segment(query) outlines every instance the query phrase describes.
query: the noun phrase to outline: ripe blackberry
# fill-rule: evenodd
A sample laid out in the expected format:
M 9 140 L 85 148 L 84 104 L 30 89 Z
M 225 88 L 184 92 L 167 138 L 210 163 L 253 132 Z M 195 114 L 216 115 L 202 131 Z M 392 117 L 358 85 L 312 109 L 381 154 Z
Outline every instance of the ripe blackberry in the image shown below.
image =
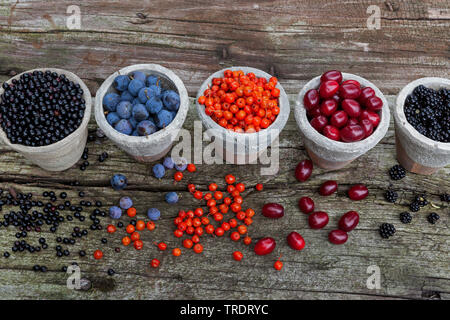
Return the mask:
M 434 224 L 440 219 L 440 217 L 437 213 L 433 212 L 428 215 L 427 219 L 429 223 Z
M 402 212 L 400 215 L 400 221 L 405 224 L 409 224 L 412 220 L 412 217 L 410 213 L 408 212 Z
M 419 203 L 415 202 L 412 202 L 410 205 L 410 211 L 414 212 L 418 212 L 419 211 L 421 207 Z
M 446 202 L 450 202 L 450 194 L 444 193 L 445 194 L 441 194 L 440 197 L 441 201 Z
M 416 195 L 413 202 L 416 202 L 420 207 L 424 207 L 424 206 L 428 205 L 429 202 L 428 201 L 425 194 L 421 194 L 423 195 Z
M 400 165 L 396 165 L 389 169 L 389 174 L 392 180 L 399 180 L 403 179 L 406 175 L 406 170 Z
M 387 201 L 391 203 L 395 203 L 398 198 L 398 193 L 395 191 L 391 190 L 387 190 L 385 194 L 385 198 Z
M 381 237 L 387 239 L 395 234 L 396 230 L 394 226 L 394 225 L 388 223 L 384 223 L 380 226 L 379 230 Z
M 413 90 L 413 93 L 409 95 L 405 101 L 404 110 L 407 121 L 421 134 L 433 140 L 441 142 L 450 142 L 449 105 L 449 89 L 442 89 L 439 91 L 420 85 Z

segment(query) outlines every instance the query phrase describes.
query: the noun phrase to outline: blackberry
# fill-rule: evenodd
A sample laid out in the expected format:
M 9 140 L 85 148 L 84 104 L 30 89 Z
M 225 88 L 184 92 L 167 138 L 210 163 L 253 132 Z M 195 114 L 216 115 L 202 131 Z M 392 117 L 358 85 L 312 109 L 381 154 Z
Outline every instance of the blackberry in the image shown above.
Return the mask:
M 392 180 L 399 180 L 403 179 L 406 175 L 406 170 L 400 165 L 396 165 L 389 169 L 389 174 Z
M 426 195 L 422 194 L 423 195 L 416 195 L 413 202 L 415 202 L 421 207 L 423 207 L 429 204 L 428 200 L 426 199 Z
M 449 105 L 449 89 L 442 89 L 439 91 L 420 85 L 413 90 L 413 93 L 409 95 L 405 101 L 404 110 L 407 121 L 421 134 L 435 141 L 442 142 L 450 142 Z
M 412 220 L 412 217 L 410 213 L 408 212 L 402 212 L 400 215 L 400 221 L 405 224 L 409 224 Z
M 433 212 L 428 215 L 427 219 L 429 223 L 434 224 L 440 219 L 440 217 L 437 213 Z
M 394 225 L 388 223 L 384 223 L 380 226 L 379 230 L 381 237 L 387 239 L 395 234 L 396 230 L 394 226 Z
M 444 193 L 445 194 L 441 194 L 440 197 L 441 201 L 446 202 L 450 202 L 450 194 Z
M 419 211 L 421 207 L 419 203 L 415 202 L 412 202 L 410 205 L 410 211 L 414 212 L 418 212 Z
M 395 191 L 391 190 L 387 190 L 385 194 L 385 198 L 387 201 L 391 203 L 395 203 L 398 198 L 398 193 Z

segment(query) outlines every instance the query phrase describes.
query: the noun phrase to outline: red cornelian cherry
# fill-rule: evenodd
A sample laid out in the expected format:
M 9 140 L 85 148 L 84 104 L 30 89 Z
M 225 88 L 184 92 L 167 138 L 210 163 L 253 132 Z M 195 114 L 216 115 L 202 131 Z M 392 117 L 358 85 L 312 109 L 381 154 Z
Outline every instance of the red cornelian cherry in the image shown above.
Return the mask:
M 332 99 L 328 99 L 326 100 L 325 100 L 321 103 L 320 108 L 321 115 L 327 116 L 328 117 L 330 116 L 337 111 L 338 107 L 338 105 L 336 101 Z
M 269 204 L 265 204 L 262 209 L 262 213 L 265 217 L 273 219 L 278 219 L 283 217 L 284 215 L 284 207 L 281 205 L 277 203 L 267 203 Z
M 368 196 L 369 193 L 367 187 L 363 184 L 357 184 L 355 185 L 354 185 L 349 189 L 347 193 L 350 199 L 356 201 L 364 199 Z
M 365 136 L 365 137 L 369 137 L 373 132 L 373 126 L 372 122 L 368 119 L 362 119 L 364 120 L 360 120 L 359 124 L 362 128 L 364 132 Z
M 346 232 L 349 232 L 356 228 L 359 222 L 359 214 L 355 211 L 349 211 L 342 216 L 339 221 L 339 229 Z
M 342 141 L 347 142 L 356 142 L 361 140 L 365 137 L 365 133 L 363 129 L 360 125 L 355 124 L 353 125 L 348 125 L 342 129 L 340 130 L 340 134 Z
M 336 181 L 332 180 L 328 180 L 321 185 L 319 189 L 319 194 L 323 196 L 328 196 L 334 193 L 338 190 L 338 185 Z
M 368 110 L 371 111 L 377 111 L 381 110 L 383 106 L 383 102 L 379 97 L 375 96 L 367 99 L 365 104 Z
M 339 92 L 339 96 L 343 99 L 356 99 L 360 96 L 361 92 L 361 90 L 359 87 L 352 83 L 347 83 L 343 84 L 338 88 Z
M 306 110 L 308 111 L 314 108 L 317 108 L 319 105 L 320 100 L 319 93 L 316 89 L 311 89 L 305 94 L 304 99 L 304 105 Z
M 313 169 L 313 164 L 311 160 L 306 159 L 306 160 L 301 161 L 297 166 L 295 170 L 295 176 L 297 180 L 303 182 L 307 181 L 310 177 L 312 173 Z
M 348 234 L 344 231 L 337 229 L 339 230 L 334 230 L 330 232 L 328 237 L 330 242 L 337 245 L 344 244 L 348 239 Z
M 312 119 L 310 123 L 312 127 L 318 131 L 318 132 L 322 132 L 322 131 L 328 123 L 328 119 L 324 115 L 320 115 Z
M 257 255 L 265 255 L 269 254 L 275 249 L 276 245 L 276 243 L 274 239 L 270 237 L 266 237 L 261 239 L 255 244 L 254 251 Z
M 343 79 L 342 73 L 340 71 L 336 70 L 331 70 L 326 72 L 320 77 L 321 82 L 329 81 L 331 80 L 341 83 Z
M 376 113 L 371 111 L 364 110 L 361 114 L 359 119 L 361 120 L 364 119 L 368 119 L 372 124 L 375 129 L 377 127 L 381 120 L 380 116 Z
M 323 130 L 323 135 L 332 140 L 339 141 L 340 139 L 340 133 L 339 129 L 331 125 L 327 125 Z
M 375 91 L 371 88 L 370 87 L 366 87 L 361 90 L 361 93 L 358 99 L 358 100 L 361 104 L 365 106 L 368 99 L 375 96 L 376 95 Z
M 308 220 L 309 226 L 313 229 L 320 229 L 324 227 L 328 224 L 329 220 L 329 217 L 327 213 L 322 211 L 317 211 L 319 212 L 315 212 L 309 215 Z
M 292 249 L 300 251 L 301 250 L 305 247 L 305 241 L 303 237 L 298 233 L 294 231 L 295 232 L 292 232 L 288 235 L 287 240 L 288 244 Z
M 331 116 L 330 121 L 331 125 L 332 125 L 337 128 L 341 128 L 345 126 L 347 124 L 348 120 L 348 116 L 346 112 L 342 110 L 336 112 Z
M 324 99 L 328 99 L 332 97 L 338 92 L 339 88 L 339 83 L 336 81 L 332 80 L 328 80 L 323 82 L 322 82 L 319 87 L 319 93 L 320 97 Z
M 300 209 L 303 213 L 308 214 L 314 211 L 315 206 L 314 202 L 311 198 L 307 197 L 301 197 L 298 204 Z
M 358 101 L 357 101 L 353 99 L 344 99 L 341 104 L 343 111 L 345 111 L 349 117 L 353 118 L 357 118 L 360 116 L 361 112 L 361 107 Z

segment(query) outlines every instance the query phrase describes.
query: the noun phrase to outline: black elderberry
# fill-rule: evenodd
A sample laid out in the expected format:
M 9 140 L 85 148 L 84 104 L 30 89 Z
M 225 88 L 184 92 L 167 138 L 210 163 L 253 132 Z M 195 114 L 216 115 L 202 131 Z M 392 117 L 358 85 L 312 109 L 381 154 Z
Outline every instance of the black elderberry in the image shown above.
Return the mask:
M 427 219 L 429 223 L 434 224 L 440 219 L 440 217 L 437 213 L 433 212 L 428 215 Z
M 381 236 L 381 237 L 387 239 L 395 234 L 396 230 L 394 226 L 394 225 L 387 223 L 383 223 L 380 227 L 379 231 Z
M 405 224 L 409 224 L 412 220 L 412 217 L 410 213 L 408 212 L 402 212 L 400 215 L 400 221 Z

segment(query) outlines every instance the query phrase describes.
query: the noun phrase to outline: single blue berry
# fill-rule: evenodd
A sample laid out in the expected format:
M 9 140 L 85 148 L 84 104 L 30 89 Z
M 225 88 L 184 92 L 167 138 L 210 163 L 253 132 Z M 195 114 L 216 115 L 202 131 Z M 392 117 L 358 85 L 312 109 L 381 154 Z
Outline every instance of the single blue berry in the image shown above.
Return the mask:
M 158 81 L 158 77 L 153 75 L 149 75 L 146 80 L 146 86 L 149 87 L 153 85 L 157 85 Z
M 163 164 L 165 168 L 169 169 L 173 169 L 175 164 L 172 158 L 171 157 L 167 157 L 163 160 Z
M 120 101 L 127 101 L 132 102 L 134 98 L 128 90 L 122 92 L 120 97 Z
M 158 179 L 159 179 L 163 178 L 165 174 L 165 170 L 164 166 L 160 164 L 155 164 L 152 169 L 154 176 Z
M 124 189 L 127 185 L 127 179 L 124 175 L 120 174 L 115 174 L 111 179 L 111 186 L 116 190 L 120 190 Z
M 149 113 L 154 114 L 156 114 L 162 110 L 163 106 L 163 104 L 161 100 L 157 97 L 153 97 L 147 101 L 145 105 Z
M 109 214 L 112 219 L 120 219 L 122 215 L 122 209 L 116 206 L 113 206 L 109 208 Z
M 146 76 L 144 72 L 140 71 L 135 71 L 134 73 L 133 71 L 132 77 L 133 79 L 137 79 L 143 82 L 144 84 L 146 80 Z
M 140 122 L 139 122 L 136 128 L 139 136 L 147 136 L 152 134 L 157 131 L 157 128 L 155 124 L 150 120 L 144 120 Z
M 175 160 L 175 169 L 178 171 L 185 171 L 187 167 L 188 162 L 187 161 L 185 158 L 182 157 Z
M 132 133 L 133 129 L 131 124 L 129 121 L 125 119 L 121 119 L 114 127 L 117 131 L 123 134 L 129 135 Z
M 144 104 L 150 99 L 156 97 L 158 97 L 160 94 L 160 89 L 158 86 L 152 85 L 154 86 L 146 87 L 143 88 L 139 91 L 138 96 L 139 100 Z
M 131 116 L 132 108 L 133 108 L 132 104 L 128 101 L 122 101 L 117 105 L 117 109 L 116 111 L 120 118 L 125 119 L 129 119 Z
M 149 114 L 146 108 L 143 104 L 135 104 L 137 105 L 133 106 L 132 113 L 132 118 L 139 122 L 144 120 L 148 118 L 149 116 Z
M 107 114 L 106 119 L 109 124 L 114 127 L 116 123 L 120 121 L 121 120 L 117 113 L 115 112 L 111 112 Z
M 131 136 L 139 136 L 137 129 L 136 129 L 132 132 Z
M 180 99 L 179 94 L 172 90 L 168 90 L 166 91 L 165 91 L 162 97 L 163 103 L 166 108 L 171 111 L 176 111 L 179 109 L 180 103 Z
M 165 198 L 166 202 L 170 204 L 174 204 L 178 202 L 179 201 L 179 197 L 177 193 L 175 192 L 168 192 L 167 194 L 166 192 Z
M 164 109 L 157 113 L 157 114 L 155 118 L 157 127 L 161 129 L 167 127 L 172 121 L 173 120 L 171 112 L 168 111 Z
M 138 124 L 138 122 L 132 117 L 129 119 L 128 119 L 133 129 L 137 129 L 136 128 Z
M 117 90 L 122 91 L 123 91 L 127 90 L 130 80 L 128 76 L 124 75 L 120 75 L 116 77 L 114 81 L 114 86 Z
M 144 88 L 144 82 L 140 80 L 136 79 L 132 79 L 134 80 L 131 80 L 128 87 L 128 91 L 134 96 L 136 97 L 141 89 Z
M 159 220 L 161 214 L 159 210 L 155 208 L 151 208 L 147 210 L 147 215 L 150 220 L 155 221 Z
M 120 101 L 120 96 L 116 93 L 108 93 L 104 96 L 103 100 L 103 104 L 104 108 L 108 111 L 115 111 L 116 109 L 116 107 Z
M 132 207 L 133 206 L 133 202 L 131 198 L 127 196 L 123 196 L 125 197 L 120 198 L 119 204 L 122 209 L 126 210 Z

